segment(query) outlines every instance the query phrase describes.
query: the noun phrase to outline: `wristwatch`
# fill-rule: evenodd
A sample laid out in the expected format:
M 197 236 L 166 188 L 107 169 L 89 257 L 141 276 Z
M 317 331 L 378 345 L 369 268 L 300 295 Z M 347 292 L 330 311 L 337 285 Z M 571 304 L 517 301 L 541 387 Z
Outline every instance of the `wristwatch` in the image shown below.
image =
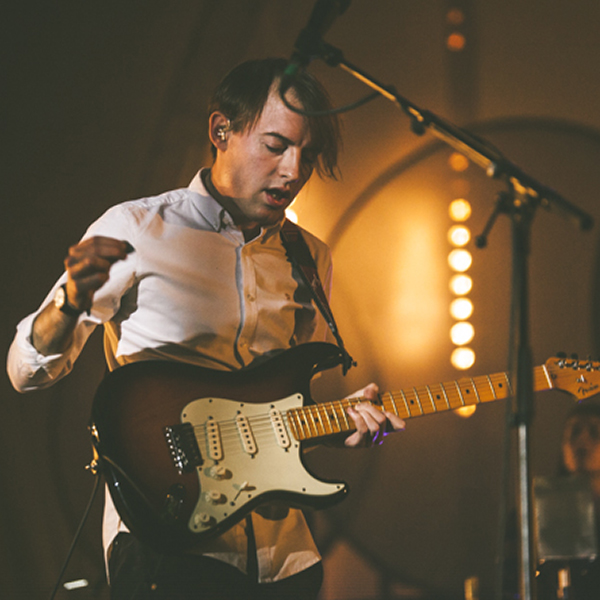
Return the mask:
M 54 306 L 64 313 L 71 316 L 77 316 L 81 315 L 85 311 L 80 310 L 73 306 L 69 303 L 66 291 L 66 284 L 63 284 L 56 292 L 54 298 Z

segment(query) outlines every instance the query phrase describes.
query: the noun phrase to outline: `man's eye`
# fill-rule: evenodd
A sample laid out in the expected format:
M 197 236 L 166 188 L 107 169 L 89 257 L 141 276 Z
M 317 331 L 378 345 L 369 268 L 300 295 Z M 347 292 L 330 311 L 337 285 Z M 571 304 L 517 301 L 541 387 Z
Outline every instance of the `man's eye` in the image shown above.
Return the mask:
M 281 154 L 285 152 L 286 148 L 281 146 L 274 146 L 266 145 L 267 149 L 272 153 L 277 154 Z

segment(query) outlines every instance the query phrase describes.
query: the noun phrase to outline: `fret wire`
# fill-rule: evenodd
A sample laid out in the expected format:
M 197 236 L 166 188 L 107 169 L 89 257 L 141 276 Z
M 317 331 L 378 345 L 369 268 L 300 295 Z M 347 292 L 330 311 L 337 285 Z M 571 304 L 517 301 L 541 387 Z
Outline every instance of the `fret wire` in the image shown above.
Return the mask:
M 416 387 L 414 387 L 412 388 L 416 398 L 421 414 L 421 415 L 425 414 L 419 397 L 418 392 Z
M 312 416 L 316 429 L 317 437 L 322 435 L 319 430 L 319 423 L 321 423 L 321 429 L 323 429 L 323 434 L 325 433 L 323 425 L 321 421 L 321 417 L 318 405 L 310 405 L 310 409 Z
M 442 383 L 441 382 L 440 386 L 442 390 L 447 406 L 447 407 L 450 411 L 451 407 L 449 401 L 444 384 Z
M 486 375 L 486 378 L 490 386 L 494 401 L 495 399 L 496 401 L 497 397 L 496 392 L 493 384 L 491 379 L 489 375 Z
M 460 387 L 459 383 L 456 379 L 455 382 L 455 384 L 459 395 L 460 401 L 461 399 L 462 406 L 465 406 L 465 403 L 461 388 Z
M 347 398 L 346 401 L 349 407 L 353 408 L 355 411 L 355 406 L 365 399 L 361 398 Z M 348 423 L 348 430 L 350 431 L 356 428 L 353 421 L 347 421 Z
M 284 418 L 287 422 L 289 427 L 288 427 L 291 431 L 293 436 L 298 440 L 300 439 L 296 426 L 294 422 L 293 415 L 294 414 L 290 415 L 291 410 L 286 413 L 284 413 Z
M 287 418 L 290 427 L 294 433 L 294 437 L 298 440 L 302 439 L 302 435 L 299 428 L 295 418 L 295 410 L 291 408 L 292 409 L 286 410 L 284 414 Z
M 337 432 L 343 431 L 342 430 L 337 414 L 337 412 L 336 407 L 334 403 L 331 403 L 331 407 L 333 416 L 334 416 L 337 428 Z
M 397 416 L 400 416 L 397 408 L 393 393 L 392 394 L 391 392 L 387 394 L 389 397 L 393 406 L 395 412 Z
M 310 436 L 310 429 L 308 426 L 308 421 L 306 417 L 306 411 L 304 407 L 295 410 L 298 420 L 302 434 L 302 439 L 308 439 Z M 307 435 L 306 429 L 308 429 L 308 433 Z
M 309 406 L 307 407 L 306 407 L 310 416 L 310 419 L 312 423 L 315 433 L 314 437 L 318 437 L 319 434 L 317 424 L 314 417 L 313 410 L 313 406 Z
M 318 409 L 321 414 L 321 416 L 323 427 L 325 434 L 329 433 L 333 433 L 333 430 L 330 424 L 329 417 L 326 410 L 324 408 L 321 404 L 317 404 Z M 329 429 L 331 430 L 327 433 L 325 425 L 329 424 Z M 325 416 L 325 419 L 323 419 L 322 413 L 324 412 Z
M 319 423 L 320 423 L 322 431 L 322 435 L 327 435 L 327 431 L 325 425 L 323 421 L 321 410 L 319 404 L 315 404 L 313 410 L 316 411 L 316 418 L 317 428 Z
M 511 396 L 513 393 L 512 386 L 510 382 L 510 380 L 508 376 L 508 373 L 503 373 L 503 374 L 506 380 L 510 394 Z
M 476 401 L 477 403 L 481 403 L 481 401 L 477 387 L 473 378 L 470 378 L 471 383 L 476 397 Z
M 507 397 L 509 393 L 505 384 L 506 380 L 506 376 L 503 372 L 499 374 L 494 374 L 490 376 L 490 380 L 494 389 L 496 390 L 497 394 L 497 399 L 501 399 Z
M 433 410 L 433 412 L 437 412 L 437 408 L 435 404 L 431 390 L 428 384 L 426 387 L 432 406 Z
M 350 430 L 351 428 L 348 419 L 348 414 L 347 416 L 346 408 L 343 401 L 340 401 L 341 410 L 342 414 L 346 427 L 346 431 Z
M 321 403 L 317 403 L 318 410 L 322 424 L 326 434 L 329 434 L 333 432 L 327 430 L 327 425 L 329 422 L 329 417 L 326 410 L 322 404 Z
M 406 409 L 407 411 L 407 415 L 408 417 L 412 417 L 412 414 L 409 407 L 406 396 L 403 390 L 400 390 L 401 395 L 405 404 Z

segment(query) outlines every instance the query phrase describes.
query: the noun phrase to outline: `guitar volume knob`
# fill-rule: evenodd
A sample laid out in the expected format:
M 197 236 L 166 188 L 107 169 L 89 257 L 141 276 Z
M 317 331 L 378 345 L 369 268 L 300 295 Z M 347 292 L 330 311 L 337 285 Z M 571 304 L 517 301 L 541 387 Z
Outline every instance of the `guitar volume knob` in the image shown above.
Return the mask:
M 220 465 L 218 466 L 215 465 L 210 468 L 208 474 L 211 478 L 219 480 L 225 479 L 230 477 L 230 472 L 225 467 Z

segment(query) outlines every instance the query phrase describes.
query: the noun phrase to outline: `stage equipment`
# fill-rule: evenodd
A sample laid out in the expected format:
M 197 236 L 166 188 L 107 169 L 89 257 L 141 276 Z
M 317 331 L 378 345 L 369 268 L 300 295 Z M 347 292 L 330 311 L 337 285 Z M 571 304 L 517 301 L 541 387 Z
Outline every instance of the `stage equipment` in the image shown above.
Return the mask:
M 484 248 L 487 244 L 487 238 L 498 215 L 502 213 L 510 216 L 512 229 L 512 307 L 509 337 L 511 344 L 508 362 L 515 386 L 511 420 L 517 436 L 518 469 L 517 478 L 521 564 L 520 569 L 520 590 L 522 600 L 532 600 L 534 596 L 534 572 L 532 494 L 529 451 L 530 441 L 529 430 L 533 417 L 532 352 L 529 339 L 528 261 L 533 218 L 539 206 L 573 220 L 583 231 L 591 229 L 593 222 L 591 215 L 574 205 L 552 189 L 538 181 L 508 159 L 493 145 L 427 110 L 422 109 L 399 94 L 393 86 L 381 83 L 357 66 L 346 60 L 341 50 L 325 42 L 320 36 L 331 26 L 336 16 L 344 12 L 349 3 L 341 4 L 332 0 L 317 0 L 308 24 L 296 41 L 295 50 L 280 89 L 282 100 L 290 110 L 308 116 L 330 113 L 310 113 L 293 107 L 285 98 L 285 91 L 292 82 L 299 66 L 306 67 L 312 59 L 319 58 L 332 67 L 340 67 L 375 91 L 375 96 L 371 95 L 354 104 L 333 110 L 338 113 L 349 110 L 380 95 L 391 101 L 409 117 L 412 131 L 417 135 L 423 135 L 428 129 L 437 137 L 481 167 L 489 177 L 505 182 L 507 190 L 498 195 L 494 210 L 483 232 L 477 239 L 477 247 Z

